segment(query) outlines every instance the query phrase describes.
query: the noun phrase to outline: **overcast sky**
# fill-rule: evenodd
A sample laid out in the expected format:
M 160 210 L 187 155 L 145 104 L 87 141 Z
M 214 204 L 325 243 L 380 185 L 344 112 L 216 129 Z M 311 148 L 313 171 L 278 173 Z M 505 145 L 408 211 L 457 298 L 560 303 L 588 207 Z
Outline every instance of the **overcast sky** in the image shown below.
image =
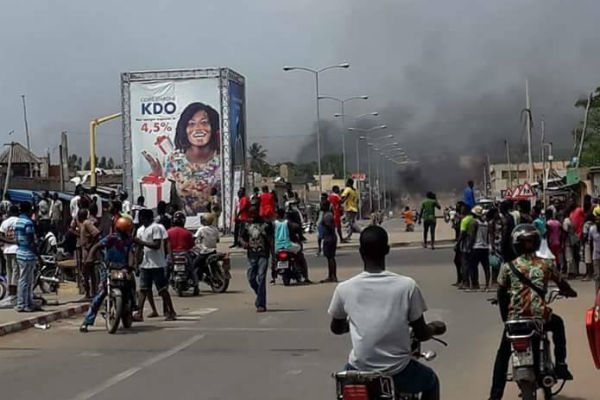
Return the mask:
M 519 114 L 524 105 L 524 80 L 529 77 L 534 117 L 546 119 L 547 135 L 556 143 L 568 144 L 571 129 L 582 114 L 572 106 L 578 97 L 600 84 L 600 2 L 596 0 L 504 0 L 500 1 L 462 0 L 239 0 L 167 1 L 145 0 L 64 1 L 31 0 L 4 2 L 0 14 L 0 137 L 5 144 L 10 130 L 15 130 L 14 138 L 25 143 L 20 94 L 26 94 L 32 143 L 36 153 L 57 147 L 60 130 L 69 131 L 70 149 L 87 156 L 87 131 L 90 118 L 120 112 L 119 73 L 127 71 L 192 67 L 229 66 L 247 77 L 247 109 L 249 142 L 257 141 L 267 146 L 271 160 L 296 159 L 300 148 L 310 142 L 315 117 L 313 77 L 300 72 L 283 72 L 281 68 L 285 64 L 319 67 L 344 61 L 351 63 L 350 70 L 328 71 L 321 78 L 321 93 L 339 96 L 370 94 L 370 100 L 347 106 L 348 113 L 381 112 L 380 123 L 386 123 L 415 159 L 436 153 L 461 154 L 480 151 L 502 152 L 501 142 L 508 136 L 517 146 L 523 142 Z M 100 127 L 99 153 L 121 158 L 120 121 Z M 338 106 L 324 101 L 321 116 L 329 120 Z

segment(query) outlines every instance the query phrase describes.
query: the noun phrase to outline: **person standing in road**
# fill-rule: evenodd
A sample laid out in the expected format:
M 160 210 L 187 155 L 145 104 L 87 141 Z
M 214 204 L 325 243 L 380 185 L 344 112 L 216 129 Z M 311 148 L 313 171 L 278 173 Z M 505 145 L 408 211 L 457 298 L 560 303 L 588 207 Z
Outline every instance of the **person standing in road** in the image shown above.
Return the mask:
M 132 208 L 131 203 L 128 198 L 128 193 L 125 191 L 121 191 L 119 194 L 119 199 L 121 203 L 122 208 L 122 212 L 130 215 L 132 211 Z
M 346 181 L 346 186 L 341 195 L 341 197 L 344 208 L 347 226 L 347 234 L 346 241 L 350 240 L 353 232 L 360 233 L 361 230 L 356 221 L 358 213 L 358 198 L 357 191 L 353 188 L 354 181 L 351 177 Z
M 213 216 L 213 223 L 217 228 L 219 225 L 219 219 L 222 211 L 221 198 L 219 197 L 217 188 L 213 187 L 210 192 L 210 196 L 208 206 L 208 210 Z
M 100 230 L 95 226 L 93 217 L 86 209 L 81 209 L 78 214 L 77 231 L 79 236 L 80 254 L 80 261 L 82 268 L 82 286 L 84 290 L 86 299 L 92 299 L 96 294 L 98 286 L 95 269 L 96 267 L 95 262 L 89 263 L 84 262 L 88 259 L 88 254 L 91 249 L 99 239 L 101 234 Z
M 79 209 L 79 202 L 82 196 L 83 188 L 81 185 L 77 185 L 75 189 L 75 193 L 74 197 L 71 198 L 69 208 L 70 208 L 70 212 L 71 220 L 76 222 Z
M 94 216 L 99 222 L 101 219 L 103 214 L 103 210 L 102 199 L 98 193 L 96 187 L 91 187 L 90 189 L 91 201 L 94 205 L 95 203 L 97 208 Z
M 2 221 L 9 217 L 9 211 L 11 204 L 11 202 L 3 196 L 3 195 L 0 191 L 0 220 Z
M 576 252 L 578 248 L 579 240 L 576 234 L 575 227 L 569 216 L 574 213 L 576 206 L 572 203 L 567 210 L 562 227 L 564 232 L 563 236 L 564 238 L 564 247 L 565 259 L 567 270 L 567 279 L 575 279 L 577 276 L 579 267 Z
M 239 236 L 243 230 L 244 226 L 250 219 L 249 213 L 250 201 L 246 195 L 246 191 L 244 187 L 241 187 L 238 191 L 238 200 L 237 211 L 235 220 L 234 235 L 234 239 L 233 243 L 230 247 L 231 249 L 240 245 Z
M 165 272 L 166 261 L 165 252 L 165 242 L 168 238 L 168 234 L 163 226 L 154 222 L 153 210 L 144 208 L 139 211 L 139 220 L 141 225 L 137 232 L 135 243 L 143 247 L 143 259 L 140 265 L 140 289 L 139 310 L 134 316 L 134 321 L 142 321 L 144 304 L 147 297 L 151 295 L 153 282 L 158 293 L 162 297 L 165 320 L 170 321 L 175 320 L 176 315 L 168 289 L 168 284 Z
M 276 206 L 275 197 L 273 193 L 269 191 L 268 186 L 262 186 L 262 192 L 260 195 L 260 217 L 266 220 L 272 220 L 275 218 L 276 210 Z
M 331 205 L 333 214 L 334 222 L 335 229 L 339 237 L 341 243 L 347 242 L 342 235 L 341 224 L 341 220 L 342 212 L 341 205 L 342 199 L 340 195 L 340 187 L 336 185 L 332 187 L 332 191 L 329 196 L 328 200 Z
M 167 204 L 163 201 L 162 200 L 158 202 L 157 207 L 157 216 L 154 221 L 162 225 L 167 230 L 168 230 L 172 227 L 173 221 L 173 220 L 171 215 L 167 213 Z
M 422 204 L 421 209 L 419 216 L 419 223 L 423 222 L 423 247 L 427 249 L 427 244 L 428 232 L 430 232 L 431 242 L 431 249 L 434 250 L 435 248 L 435 238 L 436 220 L 435 209 L 441 209 L 440 205 L 436 198 L 436 195 L 432 192 L 427 192 L 426 197 Z
M 20 214 L 15 226 L 15 232 L 16 242 L 18 247 L 16 257 L 20 273 L 17 292 L 17 302 L 16 311 L 21 312 L 32 312 L 35 308 L 33 297 L 34 274 L 36 258 L 35 247 L 35 227 L 33 222 L 30 217 L 32 212 L 32 205 L 28 202 L 24 202 L 20 204 Z
M 258 208 L 253 204 L 249 209 L 250 221 L 244 224 L 243 230 L 240 235 L 240 240 L 243 248 L 247 250 L 248 267 L 247 274 L 247 278 L 250 286 L 256 294 L 256 302 L 255 300 L 256 311 L 260 313 L 266 311 L 266 274 L 271 250 L 274 246 L 274 231 L 273 224 L 269 221 L 265 221 L 260 217 Z
M 476 205 L 474 189 L 474 181 L 470 180 L 467 185 L 463 192 L 463 202 L 471 209 Z
M 334 283 L 338 281 L 337 276 L 337 265 L 336 260 L 337 240 L 335 228 L 334 216 L 332 211 L 325 212 L 321 223 L 323 235 L 323 255 L 327 258 L 328 266 L 328 277 L 320 282 L 323 283 L 328 283 L 332 282 Z
M 484 219 L 483 208 L 480 206 L 476 206 L 472 209 L 472 213 L 474 216 L 474 237 L 471 255 L 470 266 L 471 282 L 475 283 L 475 288 L 479 288 L 478 266 L 481 264 L 484 272 L 485 282 L 485 286 L 484 291 L 489 291 L 490 285 L 490 267 L 489 258 L 490 238 L 488 226 L 488 222 Z
M 325 213 L 330 211 L 331 207 L 328 197 L 327 193 L 323 192 L 321 194 L 319 208 L 319 212 L 316 223 L 317 227 L 317 241 L 318 243 L 317 256 L 320 256 L 322 251 L 322 243 L 324 234 L 322 222 L 324 217 Z
M 8 212 L 8 217 L 0 224 L 0 241 L 5 243 L 3 248 L 3 252 L 6 268 L 6 275 L 8 286 L 8 296 L 16 301 L 17 287 L 19 280 L 19 266 L 17 262 L 17 258 L 18 245 L 16 244 L 15 231 L 16 225 L 19 219 L 19 207 L 15 205 L 10 205 Z
M 561 265 L 561 242 L 562 230 L 561 223 L 555 218 L 555 214 L 552 208 L 548 208 L 546 211 L 546 234 L 549 248 L 555 258 L 556 265 L 559 266 Z

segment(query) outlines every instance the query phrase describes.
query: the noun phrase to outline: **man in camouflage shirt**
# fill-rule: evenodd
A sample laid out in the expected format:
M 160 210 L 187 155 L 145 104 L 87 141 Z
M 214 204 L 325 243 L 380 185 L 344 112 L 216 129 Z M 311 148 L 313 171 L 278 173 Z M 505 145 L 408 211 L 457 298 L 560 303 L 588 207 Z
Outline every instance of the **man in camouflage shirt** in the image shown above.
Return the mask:
M 546 305 L 546 300 L 528 285 L 522 282 L 511 269 L 510 262 L 502 266 L 498 280 L 498 300 L 503 321 L 528 318 L 540 319 L 545 322 L 544 327 L 545 331 L 551 331 L 554 344 L 555 370 L 558 379 L 573 380 L 566 363 L 566 339 L 564 323 L 561 317 L 553 313 L 551 309 Z M 519 256 L 512 262 L 513 266 L 533 284 L 545 292 L 548 286 L 549 280 L 555 282 L 563 295 L 567 297 L 577 297 L 576 293 L 565 280 L 561 279 L 556 267 L 554 260 L 537 257 L 535 252 L 539 249 L 541 238 L 536 228 L 531 223 L 516 226 L 511 236 L 514 248 Z M 511 353 L 511 344 L 503 330 L 501 343 L 496 356 L 490 400 L 498 400 L 502 398 L 506 381 L 506 376 Z

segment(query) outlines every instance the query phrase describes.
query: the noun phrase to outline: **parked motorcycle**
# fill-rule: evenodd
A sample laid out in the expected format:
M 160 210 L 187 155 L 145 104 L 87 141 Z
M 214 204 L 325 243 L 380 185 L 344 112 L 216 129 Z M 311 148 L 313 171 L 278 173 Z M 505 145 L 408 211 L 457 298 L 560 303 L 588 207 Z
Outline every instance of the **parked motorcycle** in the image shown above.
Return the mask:
M 121 321 L 124 328 L 128 328 L 132 327 L 135 290 L 135 281 L 133 272 L 126 268 L 121 269 L 109 269 L 106 274 L 107 296 L 105 302 L 105 312 L 104 316 L 106 321 L 106 328 L 109 334 L 114 334 L 117 330 Z
M 382 372 L 376 371 L 369 371 L 347 370 L 332 374 L 336 381 L 336 397 L 339 400 L 417 400 L 421 398 L 421 394 L 396 392 L 393 377 Z M 436 358 L 437 354 L 432 350 L 423 352 L 421 348 L 421 342 L 411 333 L 411 340 L 412 358 L 416 360 L 422 359 L 426 361 L 430 361 Z M 448 344 L 443 340 L 433 337 L 432 340 L 447 346 Z M 445 332 L 439 332 L 438 336 Z
M 0 275 L 0 300 L 4 299 L 6 296 L 8 292 L 8 283 L 5 276 Z
M 537 400 L 537 390 L 541 389 L 544 395 L 544 399 L 548 400 L 560 393 L 566 383 L 565 379 L 559 383 L 555 373 L 550 344 L 547 333 L 544 329 L 544 321 L 539 319 L 519 319 L 506 321 L 506 337 L 511 342 L 512 357 L 511 355 L 512 374 L 507 380 L 516 382 L 519 387 L 522 400 Z M 557 299 L 562 297 L 559 290 L 551 290 L 548 295 L 547 304 L 551 303 Z
M 199 281 L 207 284 L 214 293 L 222 293 L 226 291 L 229 285 L 231 279 L 229 255 L 224 253 L 217 253 L 209 255 L 206 259 L 206 267 L 199 278 Z M 182 297 L 184 293 L 194 286 L 194 280 L 190 273 L 188 266 L 188 262 L 192 262 L 194 256 L 188 258 L 187 253 L 175 253 L 173 256 L 173 270 L 171 276 L 171 285 L 176 292 L 178 296 Z
M 52 255 L 41 255 L 38 261 L 34 282 L 34 289 L 39 288 L 44 294 L 52 293 L 56 293 L 58 290 L 61 277 L 61 271 L 57 264 L 56 256 Z
M 279 250 L 281 251 L 277 251 L 276 257 L 277 261 L 276 270 L 277 274 L 282 277 L 283 282 L 284 286 L 290 286 L 291 280 L 295 280 L 298 283 L 300 283 L 302 279 L 302 275 L 297 263 L 296 256 L 294 253 L 283 250 Z

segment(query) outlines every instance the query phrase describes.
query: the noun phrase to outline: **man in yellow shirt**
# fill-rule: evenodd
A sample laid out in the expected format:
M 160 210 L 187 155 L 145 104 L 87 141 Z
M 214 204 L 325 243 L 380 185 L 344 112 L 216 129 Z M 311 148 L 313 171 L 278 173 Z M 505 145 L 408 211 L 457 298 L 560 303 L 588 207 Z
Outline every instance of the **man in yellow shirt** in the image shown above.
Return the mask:
M 353 232 L 360 233 L 361 229 L 356 222 L 358 211 L 358 196 L 356 191 L 353 186 L 354 182 L 353 179 L 349 178 L 346 183 L 346 187 L 342 193 L 342 199 L 346 216 L 347 229 L 348 235 L 345 240 L 346 241 L 350 240 Z

